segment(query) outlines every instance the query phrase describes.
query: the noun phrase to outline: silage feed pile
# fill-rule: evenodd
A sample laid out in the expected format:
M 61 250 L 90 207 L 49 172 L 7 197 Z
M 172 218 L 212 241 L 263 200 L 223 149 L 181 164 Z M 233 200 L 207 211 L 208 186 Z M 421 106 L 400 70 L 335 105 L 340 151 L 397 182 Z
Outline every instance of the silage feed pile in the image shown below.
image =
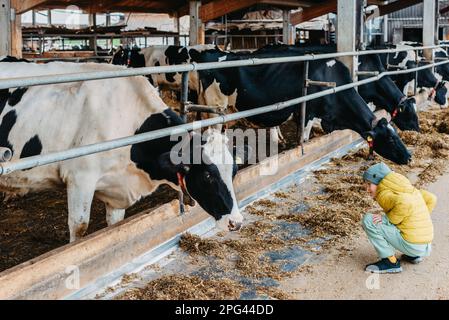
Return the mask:
M 445 121 L 449 119 L 448 110 L 420 114 L 422 133 L 410 132 L 402 132 L 401 137 L 414 154 L 413 160 L 408 166 L 398 166 L 377 156 L 375 160 L 368 161 L 368 149 L 361 149 L 338 159 L 333 159 L 328 165 L 315 171 L 300 185 L 294 185 L 273 194 L 269 197 L 255 202 L 244 209 L 246 224 L 237 234 L 218 235 L 211 238 L 202 238 L 187 233 L 181 238 L 180 246 L 185 256 L 186 263 L 195 265 L 196 273 L 188 273 L 175 276 L 162 272 L 159 278 L 148 283 L 143 287 L 131 289 L 120 295 L 118 299 L 237 299 L 243 297 L 249 286 L 260 298 L 289 299 L 288 295 L 276 288 L 280 281 L 288 279 L 299 272 L 306 272 L 311 268 L 307 264 L 307 257 L 319 254 L 326 248 L 332 247 L 344 249 L 344 240 L 350 237 L 359 237 L 361 230 L 360 220 L 366 212 L 381 212 L 380 208 L 366 193 L 362 173 L 371 165 L 383 160 L 394 170 L 410 177 L 417 187 L 421 188 L 434 181 L 447 170 L 445 162 L 449 155 L 449 135 L 445 128 Z

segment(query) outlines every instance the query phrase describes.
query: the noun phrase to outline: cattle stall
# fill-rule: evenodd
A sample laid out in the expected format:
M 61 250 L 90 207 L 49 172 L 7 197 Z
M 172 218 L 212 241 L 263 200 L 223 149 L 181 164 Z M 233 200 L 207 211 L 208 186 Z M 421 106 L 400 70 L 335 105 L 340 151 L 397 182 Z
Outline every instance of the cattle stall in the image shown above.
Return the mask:
M 189 65 L 167 68 L 168 67 L 149 68 L 145 70 L 125 70 L 118 72 L 107 73 L 107 72 L 88 75 L 84 74 L 78 75 L 60 75 L 57 80 L 54 76 L 49 76 L 42 79 L 10 80 L 4 80 L 0 81 L 0 88 L 5 87 L 18 87 L 57 82 L 65 82 L 84 79 L 97 79 L 102 77 L 121 76 L 126 76 L 150 73 L 159 73 L 162 71 L 170 72 L 174 70 L 187 72 L 195 68 L 198 70 L 204 68 L 210 69 L 213 65 L 208 64 L 204 65 Z M 153 138 L 159 134 L 167 133 L 167 130 L 160 130 L 160 132 L 154 132 L 143 137 L 127 138 L 121 140 L 78 149 L 68 152 L 64 152 L 57 154 L 43 156 L 39 156 L 38 159 L 24 159 L 17 162 L 5 163 L 1 164 L 2 174 L 10 172 L 13 170 L 24 169 L 40 164 L 41 165 L 59 160 L 76 157 L 83 154 L 109 150 L 109 149 L 134 143 L 143 139 Z M 344 146 L 348 141 L 348 135 L 341 136 L 337 135 L 338 138 L 331 136 L 327 138 L 330 144 L 329 149 L 321 147 L 324 143 L 312 142 L 312 145 L 320 145 L 318 154 L 314 152 L 307 151 L 307 145 L 305 150 L 306 154 L 305 159 L 310 157 L 314 160 L 321 158 L 323 156 L 322 151 L 325 154 L 331 150 L 335 151 L 340 147 Z M 266 107 L 261 110 L 256 110 L 251 113 L 262 113 L 271 110 L 275 110 L 298 102 L 312 99 L 316 97 L 334 93 L 346 89 L 337 87 L 326 91 L 327 92 L 301 98 L 288 102 Z M 243 115 L 236 112 L 236 114 L 225 116 L 223 118 L 204 120 L 193 126 L 198 127 L 211 125 L 237 119 Z M 227 62 L 215 64 L 215 68 L 221 68 L 225 66 L 230 67 L 238 65 L 254 65 L 276 61 L 276 58 L 266 61 L 249 61 Z M 64 247 L 43 257 L 42 263 L 49 263 L 53 264 L 52 260 L 60 254 L 64 255 L 70 253 L 72 245 L 67 246 L 69 247 Z M 200 210 L 197 216 L 188 214 L 185 219 L 182 215 L 177 217 L 174 221 L 183 221 L 187 218 L 194 218 L 193 222 L 186 225 L 187 229 L 192 227 L 204 218 L 204 214 Z M 15 275 L 18 275 L 14 271 L 21 273 L 28 264 L 28 262 L 5 273 L 6 279 L 16 279 Z M 300 165 L 296 163 L 300 149 L 296 149 L 293 153 L 287 153 L 283 155 L 289 159 L 293 156 L 296 165 Z M 303 60 L 320 59 L 320 56 L 307 56 L 303 57 L 297 57 L 290 60 Z M 105 233 L 109 235 L 115 235 L 115 229 L 111 228 L 104 231 L 100 231 L 99 236 Z M 178 129 L 182 131 L 192 129 L 193 125 L 185 124 Z M 149 216 L 147 214 L 141 214 L 134 219 L 143 219 Z M 368 80 L 369 81 L 376 81 L 383 75 L 379 75 Z M 276 177 L 270 177 L 268 180 L 270 184 L 276 181 Z M 367 81 L 365 80 L 361 82 L 350 84 L 349 87 L 358 85 Z M 170 233 L 167 238 L 163 239 L 171 240 L 174 234 Z M 332 54 L 329 56 L 342 56 L 346 53 Z M 32 261 L 33 269 L 39 264 L 35 261 Z M 61 296 L 53 296 L 54 292 L 51 292 L 48 297 L 63 297 Z M 244 181 L 254 181 L 246 177 L 241 179 Z M 174 228 L 173 232 L 179 233 L 181 229 Z M 13 292 L 11 288 L 4 286 L 5 290 L 9 288 L 7 292 Z M 350 144 L 354 141 L 354 137 L 350 135 Z M 248 171 L 254 170 L 258 171 L 260 168 L 254 167 Z M 172 204 L 174 213 L 176 211 L 177 206 Z M 167 214 L 166 207 L 163 208 L 163 214 Z M 13 281 L 13 283 L 23 285 L 22 282 Z M 90 246 L 82 242 L 78 245 Z M 243 116 L 247 116 L 249 112 L 245 112 Z M 96 238 L 97 233 L 90 237 Z M 423 67 L 429 69 L 432 65 Z M 42 292 L 42 287 L 39 287 L 39 292 Z M 441 64 L 447 63 L 443 61 L 438 63 Z M 282 174 L 286 174 L 286 172 L 281 170 Z M 130 221 L 136 222 L 137 220 L 131 219 Z M 126 222 L 122 226 L 126 228 Z M 137 256 L 143 252 L 140 250 Z M 37 259 L 41 262 L 41 257 Z M 289 167 L 294 165 L 290 163 Z M 129 235 L 129 232 L 123 232 Z M 268 162 L 274 161 L 269 159 Z M 151 226 L 150 230 L 154 230 Z M 395 50 L 400 52 L 400 49 Z M 256 187 L 259 188 L 259 183 Z M 244 190 L 248 189 L 245 186 Z M 104 247 L 101 250 L 103 253 Z M 86 260 L 86 257 L 81 258 Z M 342 141 L 337 143 L 335 141 Z M 352 53 L 357 55 L 358 53 Z M 64 250 L 69 249 L 69 251 Z M 96 278 L 96 276 L 91 277 Z
M 78 299 L 95 298 L 99 292 L 117 282 L 123 275 L 138 271 L 176 251 L 181 235 L 186 232 L 201 235 L 210 235 L 216 232 L 213 219 L 198 205 L 185 213 L 182 201 L 176 200 L 178 193 L 174 192 L 167 196 L 175 199 L 169 203 L 151 202 L 150 209 L 137 206 L 130 217 L 112 227 L 103 228 L 105 224 L 99 222 L 86 238 L 67 245 L 60 241 L 61 246 L 42 255 L 31 259 L 0 273 L 0 297 L 11 299 Z M 349 7 L 359 11 L 360 1 L 338 0 L 338 8 L 342 13 L 339 18 L 338 53 L 308 55 L 292 58 L 275 58 L 186 64 L 177 66 L 149 67 L 145 68 L 63 74 L 50 74 L 32 78 L 0 79 L 0 90 L 64 83 L 144 76 L 153 74 L 178 73 L 183 75 L 183 86 L 180 115 L 186 116 L 188 78 L 189 72 L 263 65 L 296 61 L 306 63 L 326 58 L 339 58 L 348 66 L 354 82 L 340 86 L 331 85 L 325 90 L 287 101 L 278 102 L 255 109 L 235 113 L 113 140 L 8 162 L 8 150 L 2 150 L 6 161 L 0 163 L 0 179 L 16 172 L 54 163 L 91 155 L 162 138 L 174 133 L 183 133 L 246 118 L 284 109 L 294 105 L 302 104 L 301 112 L 304 118 L 306 103 L 318 98 L 334 94 L 365 84 L 376 82 L 386 76 L 416 72 L 445 65 L 449 62 L 443 58 L 410 70 L 387 71 L 383 73 L 368 73 L 370 78 L 358 80 L 359 71 L 356 58 L 369 52 L 357 51 L 360 38 L 360 16 L 351 14 Z M 286 186 L 294 179 L 302 179 L 307 171 L 320 166 L 335 156 L 342 156 L 352 149 L 360 147 L 365 141 L 355 134 L 347 131 L 331 133 L 306 143 L 304 138 L 305 122 L 301 120 L 301 145 L 242 170 L 235 178 L 234 187 L 240 210 L 256 200 Z M 204 26 L 198 16 L 211 16 L 210 10 L 200 8 L 201 1 L 190 1 L 183 11 L 190 11 L 191 21 L 190 41 L 194 44 L 205 42 Z M 310 7 L 306 7 L 301 14 L 294 14 L 283 8 L 283 33 L 273 35 L 287 43 L 291 43 L 293 34 L 292 27 L 293 21 L 302 21 L 317 13 L 312 14 L 313 2 L 324 7 L 323 1 L 310 1 Z M 125 42 L 130 39 L 151 37 L 151 31 L 147 33 L 131 33 L 119 36 Z M 428 53 L 438 48 L 448 48 L 432 42 L 413 49 L 417 52 L 423 49 Z M 6 41 L 8 53 L 20 52 L 13 36 L 10 41 Z M 279 170 L 273 175 L 261 175 L 262 170 L 277 165 Z M 405 50 L 400 48 L 372 51 L 378 53 L 398 53 Z M 85 41 L 99 38 L 98 34 L 78 36 Z M 79 62 L 93 57 L 69 56 L 69 58 Z M 325 10 L 329 12 L 337 9 L 337 1 Z M 71 283 L 74 274 L 82 274 L 78 282 Z M 56 56 L 45 56 L 41 61 L 53 60 Z M 4 20 L 5 14 L 0 11 L 0 25 Z M 61 234 L 60 226 L 52 226 L 57 233 Z M 162 202 L 169 192 L 162 190 Z M 0 46 L 5 35 L 0 30 Z M 31 40 L 39 36 L 34 33 L 30 33 Z M 311 85 L 324 86 L 312 80 Z M 33 235 L 35 240 L 43 239 L 38 235 Z M 111 39 L 111 35 L 104 35 L 105 39 Z M 323 34 L 324 38 L 329 38 L 330 34 Z M 176 38 L 177 34 L 165 35 Z M 6 50 L 2 47 L 0 54 Z M 95 59 L 99 57 L 92 52 Z

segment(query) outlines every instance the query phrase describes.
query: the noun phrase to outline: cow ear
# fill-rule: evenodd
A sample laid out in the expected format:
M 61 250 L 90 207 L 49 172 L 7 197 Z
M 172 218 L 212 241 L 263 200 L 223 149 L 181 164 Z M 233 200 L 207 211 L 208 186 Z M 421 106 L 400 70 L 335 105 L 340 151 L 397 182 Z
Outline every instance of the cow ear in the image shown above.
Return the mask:
M 190 49 L 188 53 L 190 57 L 192 63 L 193 62 L 201 62 L 201 54 L 198 50 L 194 49 Z

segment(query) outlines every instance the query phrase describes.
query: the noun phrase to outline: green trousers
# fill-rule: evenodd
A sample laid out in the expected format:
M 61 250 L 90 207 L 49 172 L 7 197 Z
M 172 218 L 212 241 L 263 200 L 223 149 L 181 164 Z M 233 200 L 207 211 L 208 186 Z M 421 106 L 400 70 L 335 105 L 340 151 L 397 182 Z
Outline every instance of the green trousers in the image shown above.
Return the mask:
M 420 257 L 429 256 L 431 251 L 431 243 L 427 244 L 413 244 L 404 240 L 398 228 L 390 222 L 386 216 L 382 214 L 382 223 L 375 224 L 373 221 L 373 214 L 368 213 L 363 217 L 362 224 L 370 242 L 371 242 L 381 259 L 395 255 L 395 249 L 411 257 Z

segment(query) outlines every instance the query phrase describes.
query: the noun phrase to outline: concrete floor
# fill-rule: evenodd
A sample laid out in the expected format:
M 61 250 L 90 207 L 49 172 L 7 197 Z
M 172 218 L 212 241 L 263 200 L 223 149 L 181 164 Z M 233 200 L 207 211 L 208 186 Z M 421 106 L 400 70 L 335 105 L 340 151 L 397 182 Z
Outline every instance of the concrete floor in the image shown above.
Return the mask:
M 432 215 L 435 231 L 432 255 L 419 265 L 402 264 L 404 270 L 401 274 L 385 275 L 375 275 L 363 272 L 365 265 L 378 260 L 375 252 L 361 228 L 349 238 L 342 239 L 328 247 L 323 248 L 316 253 L 303 248 L 285 246 L 284 250 L 265 253 L 275 262 L 281 261 L 285 271 L 295 270 L 302 266 L 306 266 L 298 275 L 279 281 L 270 278 L 254 279 L 243 277 L 236 271 L 224 271 L 213 257 L 202 257 L 202 263 L 180 250 L 176 250 L 156 264 L 142 270 L 135 270 L 139 278 L 114 286 L 105 292 L 100 291 L 87 298 L 111 299 L 130 288 L 143 286 L 152 280 L 166 274 L 212 275 L 216 278 L 224 277 L 235 280 L 247 287 L 239 299 L 266 299 L 271 297 L 256 294 L 254 287 L 264 286 L 277 288 L 295 299 L 449 299 L 449 197 L 448 193 L 449 175 L 448 173 L 426 188 L 438 196 L 438 204 Z M 300 211 L 305 209 L 297 206 L 311 190 L 315 180 L 309 176 L 298 185 L 294 183 L 283 187 L 282 190 L 291 193 L 296 201 L 279 210 Z M 272 231 L 283 235 L 288 228 L 287 234 L 300 235 L 309 232 L 298 224 L 278 223 Z M 240 238 L 239 234 L 229 234 L 224 238 Z M 409 177 L 412 181 L 416 180 L 416 173 L 411 172 Z M 270 194 L 267 199 L 284 202 Z M 247 216 L 246 223 L 251 223 L 256 217 Z M 216 230 L 212 230 L 207 236 L 214 237 Z M 230 255 L 229 263 L 234 259 Z
M 365 234 L 361 231 L 351 239 L 339 244 L 329 252 L 325 252 L 313 261 L 309 261 L 311 267 L 308 272 L 299 275 L 282 283 L 281 288 L 290 293 L 297 299 L 449 299 L 449 174 L 445 174 L 436 182 L 426 188 L 438 196 L 438 204 L 432 215 L 435 236 L 431 256 L 418 265 L 402 264 L 403 272 L 399 274 L 385 275 L 372 275 L 363 271 L 366 264 L 376 261 L 377 257 Z

